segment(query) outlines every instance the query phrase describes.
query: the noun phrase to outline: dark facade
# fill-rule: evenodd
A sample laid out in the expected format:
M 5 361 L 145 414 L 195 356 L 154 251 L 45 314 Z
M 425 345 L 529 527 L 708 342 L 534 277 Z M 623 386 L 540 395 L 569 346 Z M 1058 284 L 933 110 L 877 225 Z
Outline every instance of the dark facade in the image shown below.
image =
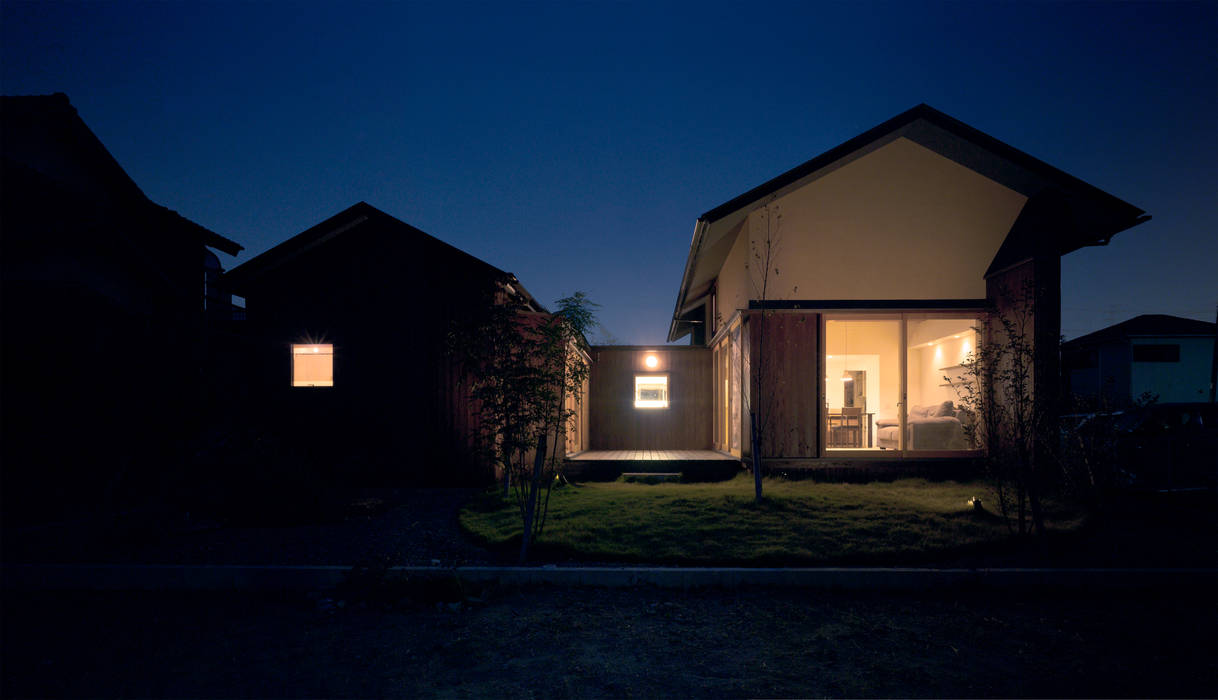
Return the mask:
M 478 425 L 463 373 L 445 346 L 453 322 L 488 300 L 487 290 L 504 285 L 528 297 L 512 276 L 362 202 L 231 270 L 224 278 L 230 291 L 246 298 L 243 365 L 233 374 L 234 392 L 250 421 L 268 432 L 306 467 L 348 484 L 470 485 L 491 480 L 491 472 L 471 450 Z M 323 374 L 329 351 L 330 385 L 298 386 L 293 384 L 327 380 L 293 375 L 307 363 L 318 363 Z M 293 346 L 322 349 L 322 359 L 294 356 Z
M 1216 347 L 1216 324 L 1197 320 L 1165 315 L 1143 315 L 1069 341 L 1062 345 L 1063 380 L 1065 392 L 1077 402 L 1080 410 L 1127 408 L 1146 394 L 1160 402 L 1177 403 L 1212 401 L 1211 387 L 1218 362 Z
M 209 247 L 234 256 L 242 247 L 148 200 L 79 117 L 65 95 L 0 98 L 3 161 L 2 248 L 0 259 L 3 353 L 2 377 L 4 508 L 6 520 L 47 519 L 78 513 L 101 502 L 119 503 L 152 489 L 180 464 L 180 453 L 198 431 L 206 399 L 204 289 L 205 260 L 219 264 Z

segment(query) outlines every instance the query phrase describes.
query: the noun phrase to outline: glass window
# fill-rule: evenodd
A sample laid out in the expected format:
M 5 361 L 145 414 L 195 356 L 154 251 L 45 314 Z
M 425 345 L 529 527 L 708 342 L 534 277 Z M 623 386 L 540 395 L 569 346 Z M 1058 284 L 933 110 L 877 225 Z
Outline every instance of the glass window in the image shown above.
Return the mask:
M 1179 362 L 1180 354 L 1180 346 L 1176 344 L 1134 344 L 1133 349 L 1133 362 Z
M 906 317 L 907 339 L 907 409 L 906 450 L 958 451 L 972 449 L 972 414 L 962 402 L 969 394 L 969 375 L 964 365 L 973 359 L 977 345 L 976 318 L 967 317 L 949 318 L 910 314 Z
M 668 408 L 668 377 L 664 375 L 635 375 L 635 382 L 634 407 L 639 408 Z
M 830 449 L 901 449 L 899 404 L 901 391 L 900 376 L 900 319 L 827 317 L 825 325 L 825 389 L 826 447 Z
M 973 417 L 963 399 L 969 396 L 969 373 L 965 367 L 972 358 L 978 345 L 977 318 L 944 312 L 879 315 L 825 315 L 824 399 L 825 446 L 829 451 L 875 450 L 947 452 L 973 450 Z
M 292 349 L 292 387 L 333 387 L 333 346 L 329 344 L 321 344 L 299 345 L 293 344 Z

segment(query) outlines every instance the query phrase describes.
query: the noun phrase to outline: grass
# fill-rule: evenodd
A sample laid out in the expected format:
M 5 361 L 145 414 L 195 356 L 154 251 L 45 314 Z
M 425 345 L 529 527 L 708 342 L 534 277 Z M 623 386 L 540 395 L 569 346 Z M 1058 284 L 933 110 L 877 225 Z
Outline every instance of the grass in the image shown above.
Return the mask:
M 711 565 L 766 565 L 911 562 L 1003 544 L 1011 538 L 1006 524 L 994 514 L 996 498 L 991 488 L 981 483 L 932 482 L 915 478 L 888 483 L 834 484 L 766 479 L 764 503 L 754 504 L 752 478 L 745 475 L 723 483 L 589 483 L 556 487 L 551 498 L 548 519 L 535 553 L 540 556 L 577 558 L 586 560 Z M 519 544 L 521 525 L 515 504 L 490 492 L 463 509 L 459 517 L 463 529 L 483 545 L 506 551 Z M 1053 514 L 1052 528 L 1075 529 L 1081 519 L 1066 512 Z M 975 512 L 968 500 L 979 495 L 987 511 Z

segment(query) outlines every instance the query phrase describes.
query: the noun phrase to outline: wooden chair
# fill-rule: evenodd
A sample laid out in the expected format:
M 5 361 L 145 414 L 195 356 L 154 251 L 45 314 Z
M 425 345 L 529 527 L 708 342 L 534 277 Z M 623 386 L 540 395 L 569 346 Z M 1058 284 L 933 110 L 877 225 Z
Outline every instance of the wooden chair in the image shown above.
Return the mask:
M 836 423 L 831 429 L 830 446 L 837 447 L 863 447 L 863 432 L 862 427 L 863 407 L 842 407 L 838 416 Z

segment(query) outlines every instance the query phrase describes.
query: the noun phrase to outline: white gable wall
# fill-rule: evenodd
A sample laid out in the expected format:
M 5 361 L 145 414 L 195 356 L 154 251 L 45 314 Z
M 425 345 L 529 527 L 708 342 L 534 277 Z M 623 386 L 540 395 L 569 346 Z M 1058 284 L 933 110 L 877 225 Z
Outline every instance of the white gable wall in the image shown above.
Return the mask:
M 747 307 L 752 290 L 748 274 L 750 258 L 748 237 L 742 233 L 736 239 L 717 279 L 719 312 L 723 323 L 729 321 L 735 310 Z
M 986 296 L 984 273 L 1028 198 L 903 137 L 777 198 L 769 209 L 781 213 L 776 262 L 780 274 L 772 279 L 768 299 L 843 300 L 914 299 L 980 299 Z M 746 275 L 742 281 L 741 264 L 759 274 L 753 252 L 764 247 L 765 215 L 759 208 L 749 215 L 749 247 L 738 240 L 719 275 L 720 307 L 725 318 L 756 296 Z

